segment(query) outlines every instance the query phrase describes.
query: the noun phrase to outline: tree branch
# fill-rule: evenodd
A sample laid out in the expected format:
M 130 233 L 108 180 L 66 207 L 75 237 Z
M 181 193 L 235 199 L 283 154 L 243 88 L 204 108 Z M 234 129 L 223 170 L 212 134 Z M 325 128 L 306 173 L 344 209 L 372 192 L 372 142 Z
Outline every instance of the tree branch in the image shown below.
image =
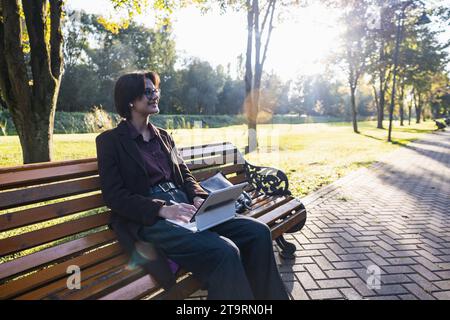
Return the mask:
M 266 40 L 263 56 L 261 63 L 261 68 L 262 68 L 266 59 L 267 53 L 273 27 L 273 19 L 275 10 L 276 0 L 272 0 L 272 8 L 270 20 L 269 25 L 269 29 L 268 34 Z
M 61 75 L 63 63 L 62 54 L 62 48 L 63 38 L 61 28 L 62 10 L 63 0 L 50 0 L 50 7 L 51 29 L 50 39 L 51 55 L 50 57 L 52 74 L 54 78 L 59 79 Z
M 46 86 L 52 77 L 50 66 L 50 56 L 48 47 L 46 43 L 45 36 L 46 10 L 47 12 L 46 0 L 22 0 L 26 24 L 30 42 L 31 54 L 31 66 L 33 77 L 33 88 L 35 93 L 40 93 L 44 94 L 44 90 L 37 89 L 42 86 Z
M 4 106 L 7 104 L 12 106 L 12 97 L 10 96 L 11 92 L 11 86 L 9 78 L 7 65 L 5 57 L 5 53 L 4 42 L 5 42 L 4 35 L 3 12 L 2 13 L 1 1 L 0 4 L 0 99 L 5 100 L 0 102 Z
M 5 88 L 14 99 L 14 108 L 25 108 L 30 105 L 31 97 L 26 68 L 26 66 L 23 54 L 21 22 L 20 21 L 19 8 L 17 0 L 2 0 L 4 34 L 4 55 L 10 87 L 8 91 L 8 83 L 5 82 L 6 87 Z M 13 106 L 10 106 L 10 111 L 20 111 L 18 110 L 13 110 Z M 28 110 L 19 110 L 24 114 Z
M 248 28 L 247 41 L 246 64 L 245 82 L 246 88 L 246 96 L 250 93 L 252 89 L 253 80 L 252 65 L 252 53 L 253 39 L 254 17 L 254 13 L 252 5 L 251 0 L 247 0 L 246 4 L 247 6 L 247 24 Z
M 266 11 L 264 17 L 261 28 L 261 35 L 264 32 L 267 19 L 269 15 L 270 11 L 270 7 L 271 7 L 273 2 L 275 1 L 273 0 L 269 0 L 267 7 L 268 8 L 265 8 Z M 264 10 L 264 8 L 261 9 Z
M 260 63 L 260 59 L 261 37 L 261 32 L 259 22 L 260 13 L 259 4 L 259 0 L 253 0 L 253 9 L 254 19 L 255 39 L 255 75 L 257 72 L 256 70 L 258 66 L 259 68 Z

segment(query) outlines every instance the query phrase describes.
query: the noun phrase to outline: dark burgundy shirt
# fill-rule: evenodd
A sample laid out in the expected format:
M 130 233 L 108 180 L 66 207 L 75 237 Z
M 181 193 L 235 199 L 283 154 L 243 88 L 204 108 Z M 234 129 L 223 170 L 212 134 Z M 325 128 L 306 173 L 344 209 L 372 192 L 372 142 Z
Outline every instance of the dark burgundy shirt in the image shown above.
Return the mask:
M 159 140 L 156 135 L 154 126 L 150 123 L 148 125 L 150 132 L 150 138 L 148 142 L 144 140 L 142 134 L 138 132 L 136 128 L 131 123 L 127 121 L 131 138 L 136 141 L 140 153 L 144 161 L 149 177 L 150 183 L 149 187 L 153 186 L 165 181 L 172 181 L 172 173 L 168 157 L 163 150 Z

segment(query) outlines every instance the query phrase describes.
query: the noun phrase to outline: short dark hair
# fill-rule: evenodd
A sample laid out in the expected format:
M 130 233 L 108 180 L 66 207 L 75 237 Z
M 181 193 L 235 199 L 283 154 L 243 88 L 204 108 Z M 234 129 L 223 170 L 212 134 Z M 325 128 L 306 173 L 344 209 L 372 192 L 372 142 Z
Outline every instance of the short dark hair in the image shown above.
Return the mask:
M 159 89 L 160 83 L 160 79 L 159 75 L 155 72 L 151 71 L 152 72 L 132 73 L 126 74 L 121 76 L 116 82 L 114 89 L 114 97 L 115 107 L 118 114 L 122 117 L 126 119 L 131 119 L 131 113 L 130 104 L 136 99 L 142 97 L 145 91 L 145 79 L 151 80 L 155 87 Z

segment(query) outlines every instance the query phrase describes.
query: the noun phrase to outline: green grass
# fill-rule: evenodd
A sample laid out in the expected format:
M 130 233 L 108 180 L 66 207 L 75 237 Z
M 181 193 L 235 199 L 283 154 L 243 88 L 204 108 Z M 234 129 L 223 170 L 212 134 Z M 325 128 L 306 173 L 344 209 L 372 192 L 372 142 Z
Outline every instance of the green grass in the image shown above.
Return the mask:
M 246 159 L 253 164 L 271 166 L 281 169 L 288 175 L 291 191 L 297 196 L 303 196 L 323 186 L 332 182 L 348 173 L 361 167 L 366 167 L 376 161 L 380 156 L 412 141 L 419 138 L 422 134 L 433 131 L 435 127 L 433 122 L 429 121 L 421 124 L 414 124 L 410 126 L 400 127 L 398 123 L 394 123 L 393 143 L 386 143 L 387 130 L 377 129 L 375 122 L 363 122 L 359 123 L 361 134 L 354 134 L 349 123 L 291 124 L 268 124 L 258 126 L 258 139 L 261 151 L 247 155 Z M 169 130 L 173 135 L 178 146 L 186 146 L 225 141 L 233 142 L 242 150 L 246 144 L 247 134 L 245 124 L 220 128 L 196 129 L 181 129 Z M 54 161 L 76 159 L 96 156 L 95 145 L 95 138 L 98 134 L 74 134 L 60 135 L 56 134 L 54 138 Z M 17 136 L 0 137 L 0 166 L 13 166 L 22 164 L 22 154 Z

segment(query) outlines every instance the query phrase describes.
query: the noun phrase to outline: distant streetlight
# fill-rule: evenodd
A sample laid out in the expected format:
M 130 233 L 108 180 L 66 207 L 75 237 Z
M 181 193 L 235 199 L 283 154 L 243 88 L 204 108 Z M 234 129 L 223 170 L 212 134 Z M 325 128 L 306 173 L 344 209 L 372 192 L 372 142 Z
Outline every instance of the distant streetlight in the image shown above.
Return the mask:
M 388 138 L 388 142 L 391 142 L 391 138 L 393 117 L 394 106 L 395 102 L 396 86 L 396 82 L 398 65 L 399 53 L 400 44 L 402 40 L 404 26 L 405 16 L 405 12 L 408 7 L 415 4 L 415 2 L 411 0 L 402 3 L 401 11 L 399 15 L 398 14 L 397 24 L 396 43 L 394 55 L 393 83 L 392 86 L 391 100 L 389 112 L 389 123 Z M 430 23 L 431 21 L 428 17 L 424 11 L 419 19 L 416 23 L 418 25 L 422 25 Z M 420 2 L 422 5 L 424 4 Z

